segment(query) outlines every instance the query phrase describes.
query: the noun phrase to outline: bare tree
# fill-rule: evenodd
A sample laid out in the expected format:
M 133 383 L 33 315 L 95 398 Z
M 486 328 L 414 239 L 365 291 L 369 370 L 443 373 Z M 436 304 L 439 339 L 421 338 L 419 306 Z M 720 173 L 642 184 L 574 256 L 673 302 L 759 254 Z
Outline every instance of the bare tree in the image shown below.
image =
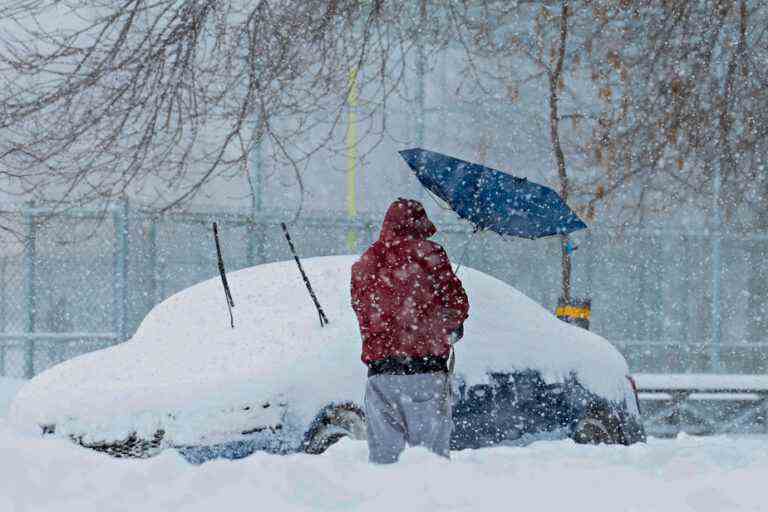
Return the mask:
M 608 15 L 621 30 L 621 34 L 595 50 L 591 56 L 595 81 L 615 94 L 604 97 L 604 110 L 588 148 L 603 172 L 595 175 L 592 187 L 595 193 L 590 203 L 609 201 L 621 207 L 612 209 L 621 222 L 643 221 L 649 211 L 683 211 L 700 224 L 709 224 L 717 236 L 725 219 L 726 229 L 752 232 L 768 230 L 768 185 L 765 156 L 768 146 L 768 75 L 763 64 L 768 58 L 768 6 L 765 2 L 746 0 L 713 0 L 692 2 L 676 1 L 665 2 L 635 1 L 612 6 Z M 768 296 L 766 285 L 765 246 L 759 239 L 750 241 L 748 255 L 750 270 L 746 297 L 751 311 L 760 311 Z M 747 325 L 750 340 L 762 340 L 768 327 L 768 316 L 750 313 Z
M 604 196 L 617 195 L 623 203 L 635 204 L 636 208 L 624 210 L 642 216 L 643 206 L 665 205 L 674 208 L 688 200 L 698 201 L 699 206 L 711 204 L 714 173 L 721 175 L 723 192 L 719 207 L 734 215 L 745 202 L 758 205 L 764 195 L 763 161 L 768 141 L 768 100 L 764 93 L 768 77 L 761 63 L 768 57 L 768 44 L 765 27 L 768 20 L 768 7 L 764 2 L 715 0 L 696 2 L 625 2 L 625 8 L 615 7 L 610 15 L 623 33 L 594 51 L 591 57 L 596 81 L 615 93 L 607 98 L 598 130 L 594 133 L 591 149 L 605 172 L 596 178 L 595 187 Z
M 557 165 L 561 196 L 564 202 L 568 202 L 569 184 L 565 158 L 560 141 L 560 117 L 558 107 L 560 85 L 563 78 L 563 69 L 568 39 L 568 20 L 570 13 L 570 0 L 561 0 L 559 37 L 556 49 L 556 60 L 554 69 L 548 71 L 549 93 L 549 106 L 550 138 Z M 562 271 L 562 297 L 566 304 L 571 304 L 571 283 L 572 265 L 570 255 L 570 244 L 568 235 L 561 235 Z
M 562 193 L 587 218 L 611 204 L 629 216 L 679 201 L 684 192 L 690 199 L 707 193 L 712 169 L 708 162 L 720 161 L 725 199 L 756 201 L 765 196 L 761 170 L 766 132 L 765 72 L 759 64 L 766 56 L 766 8 L 761 2 L 713 0 L 696 2 L 578 0 L 535 2 L 484 1 L 460 3 L 423 0 L 417 3 L 360 2 L 349 0 L 224 0 L 100 0 L 8 0 L 0 10 L 2 89 L 0 93 L 0 191 L 59 208 L 108 202 L 110 198 L 139 192 L 155 200 L 149 206 L 162 209 L 185 203 L 218 176 L 242 176 L 253 147 L 265 141 L 274 158 L 301 183 L 303 170 L 318 150 L 344 151 L 338 133 L 352 69 L 359 69 L 362 110 L 371 146 L 389 135 L 389 98 L 418 102 L 420 93 L 402 80 L 415 55 L 427 48 L 433 55 L 453 44 L 464 49 L 464 72 L 473 79 L 481 103 L 513 103 L 526 86 L 549 91 L 541 115 L 549 128 L 555 175 Z M 45 23 L 53 15 L 69 21 L 67 30 Z M 568 261 L 563 257 L 566 296 Z M 416 66 L 431 61 L 421 53 Z
M 386 107 L 388 97 L 399 87 L 415 37 L 433 37 L 419 30 L 419 11 L 400 3 L 305 0 L 162 0 L 151 2 L 147 0 L 13 0 L 4 7 L 0 58 L 3 86 L 0 95 L 0 161 L 1 191 L 60 211 L 75 206 L 106 205 L 116 197 L 137 194 L 153 198 L 148 207 L 165 210 L 185 203 L 218 176 L 241 175 L 256 144 L 267 141 L 273 158 L 287 167 L 301 186 L 303 168 L 320 149 L 339 150 L 334 134 L 344 109 L 351 69 L 369 68 L 359 88 L 367 93 L 371 112 Z M 368 122 L 382 125 L 368 130 L 380 138 L 386 131 L 386 116 L 368 116 Z M 55 24 L 46 23 L 53 16 L 58 17 Z M 58 28 L 65 19 L 67 28 Z
M 667 2 L 582 0 L 535 2 L 504 2 L 489 0 L 454 6 L 450 11 L 467 56 L 466 72 L 472 74 L 485 101 L 518 101 L 521 89 L 532 84 L 549 93 L 547 101 L 549 136 L 561 194 L 589 220 L 602 211 L 604 222 L 620 226 L 644 221 L 649 214 L 664 214 L 689 204 L 710 209 L 716 174 L 723 181 L 717 207 L 750 226 L 759 224 L 768 193 L 764 159 L 768 138 L 768 97 L 764 92 L 768 75 L 760 64 L 768 57 L 768 7 L 765 3 L 746 0 L 671 1 Z M 570 296 L 570 263 L 563 239 L 563 296 Z
M 489 0 L 460 9 L 456 7 L 451 11 L 455 31 L 463 36 L 461 40 L 467 57 L 465 70 L 478 85 L 472 93 L 480 96 L 484 101 L 497 103 L 527 101 L 539 104 L 539 116 L 546 123 L 553 164 L 553 174 L 563 200 L 579 199 L 579 182 L 571 177 L 573 170 L 582 170 L 580 163 L 585 160 L 584 147 L 588 140 L 589 127 L 597 120 L 592 94 L 579 89 L 579 81 L 571 78 L 583 74 L 588 65 L 582 55 L 605 24 L 593 18 L 589 6 L 592 2 L 576 2 L 569 0 L 554 2 L 505 2 Z M 562 295 L 567 304 L 571 302 L 571 245 L 566 235 L 561 240 Z M 571 130 L 564 138 L 563 121 L 583 126 L 584 130 Z M 505 123 L 520 125 L 529 119 L 506 119 Z M 592 215 L 577 201 L 573 206 L 582 213 Z M 521 101 L 521 95 L 526 88 L 530 97 Z

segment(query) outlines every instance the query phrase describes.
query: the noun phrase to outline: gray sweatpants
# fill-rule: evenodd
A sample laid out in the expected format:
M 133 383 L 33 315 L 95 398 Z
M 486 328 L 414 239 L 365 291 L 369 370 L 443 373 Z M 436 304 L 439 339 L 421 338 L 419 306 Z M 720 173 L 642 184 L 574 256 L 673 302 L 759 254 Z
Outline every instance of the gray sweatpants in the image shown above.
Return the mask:
M 365 411 L 367 419 L 367 432 L 370 463 L 395 463 L 407 444 L 411 446 L 423 446 L 440 456 L 449 457 L 449 443 L 453 425 L 449 375 L 444 373 L 430 373 L 426 374 L 404 375 L 379 374 L 368 378 L 365 396 Z

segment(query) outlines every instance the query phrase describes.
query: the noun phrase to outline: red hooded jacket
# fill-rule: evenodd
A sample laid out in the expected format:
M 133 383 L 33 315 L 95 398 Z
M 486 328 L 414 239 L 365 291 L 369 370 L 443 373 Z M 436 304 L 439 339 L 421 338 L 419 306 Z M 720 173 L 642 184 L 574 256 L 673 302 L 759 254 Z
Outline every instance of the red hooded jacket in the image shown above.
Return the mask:
M 366 364 L 391 358 L 428 357 L 448 358 L 450 351 L 449 335 L 461 327 L 468 314 L 468 300 L 461 283 L 454 273 L 447 255 L 441 246 L 426 239 L 435 234 L 436 228 L 428 218 L 422 205 L 415 200 L 398 199 L 389 208 L 384 220 L 380 237 L 352 267 L 351 291 L 353 308 L 357 315 L 363 342 L 362 359 Z

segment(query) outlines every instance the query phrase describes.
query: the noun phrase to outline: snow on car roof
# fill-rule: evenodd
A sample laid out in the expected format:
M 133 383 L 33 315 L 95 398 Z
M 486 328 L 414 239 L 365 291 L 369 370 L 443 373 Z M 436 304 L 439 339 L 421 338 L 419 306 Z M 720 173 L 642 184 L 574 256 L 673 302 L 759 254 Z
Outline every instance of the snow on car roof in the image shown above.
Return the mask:
M 366 369 L 359 360 L 361 344 L 356 318 L 350 304 L 350 269 L 357 256 L 335 256 L 304 259 L 303 264 L 331 324 L 323 328 L 293 260 L 246 268 L 227 275 L 235 303 L 235 328 L 231 329 L 220 278 L 213 278 L 177 293 L 151 310 L 130 341 L 66 361 L 40 374 L 21 389 L 11 408 L 10 420 L 20 426 L 56 423 L 58 430 L 111 432 L 115 439 L 133 430 L 164 428 L 169 436 L 169 418 L 184 418 L 185 429 L 203 429 L 216 411 L 242 408 L 243 404 L 289 403 L 293 414 L 308 422 L 326 403 L 350 400 L 361 403 Z M 548 311 L 512 287 L 475 269 L 463 267 L 459 275 L 468 293 L 471 308 L 463 339 L 457 346 L 456 372 L 462 374 L 468 384 L 486 381 L 488 372 L 531 369 L 539 370 L 546 382 L 561 382 L 573 373 L 589 391 L 618 402 L 625 397 L 627 365 L 620 353 L 602 337 L 559 321 Z M 276 406 L 262 414 L 278 414 Z M 176 431 L 177 439 L 186 435 Z

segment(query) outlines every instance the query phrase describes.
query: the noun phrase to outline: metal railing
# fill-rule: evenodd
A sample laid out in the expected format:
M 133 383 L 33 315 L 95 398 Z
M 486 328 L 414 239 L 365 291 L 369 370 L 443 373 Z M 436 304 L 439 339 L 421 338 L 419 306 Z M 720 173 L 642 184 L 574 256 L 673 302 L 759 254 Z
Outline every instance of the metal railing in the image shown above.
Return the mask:
M 768 375 L 650 375 L 636 375 L 644 425 L 648 436 L 668 437 L 683 433 L 698 435 L 713 435 L 729 433 L 752 434 L 768 434 Z

